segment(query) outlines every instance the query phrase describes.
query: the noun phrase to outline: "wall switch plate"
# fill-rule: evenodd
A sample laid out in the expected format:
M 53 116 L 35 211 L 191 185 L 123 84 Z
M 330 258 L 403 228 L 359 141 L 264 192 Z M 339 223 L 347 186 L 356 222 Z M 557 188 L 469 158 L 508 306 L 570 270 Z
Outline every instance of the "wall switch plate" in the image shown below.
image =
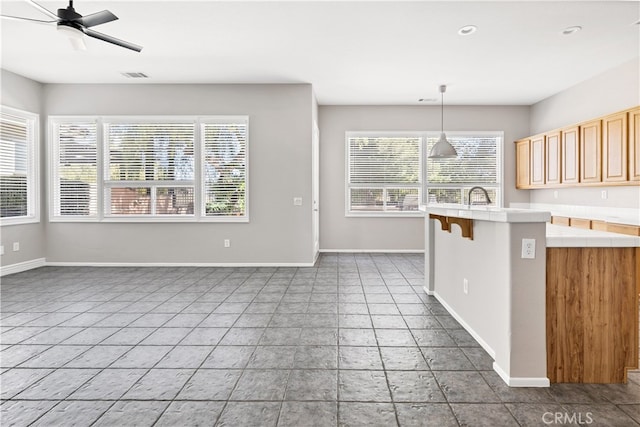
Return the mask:
M 557 190 L 555 190 L 554 189 L 553 194 L 554 199 L 558 199 L 558 197 L 559 195 Z
M 468 281 L 465 277 L 463 280 L 463 290 L 464 294 L 468 294 Z
M 535 248 L 536 240 L 534 239 L 528 239 L 524 238 L 526 239 L 522 239 L 522 251 L 521 258 L 526 259 L 535 259 Z
M 225 248 L 229 248 L 230 246 L 230 241 L 229 239 L 225 239 L 224 242 L 224 246 Z
M 16 252 L 20 250 L 20 246 L 19 242 L 13 242 L 13 251 Z
M 604 201 L 605 200 L 608 198 L 608 194 L 607 190 L 602 190 L 601 193 L 601 197 Z
M 293 205 L 296 206 L 302 206 L 303 202 L 302 197 L 294 197 L 293 200 Z

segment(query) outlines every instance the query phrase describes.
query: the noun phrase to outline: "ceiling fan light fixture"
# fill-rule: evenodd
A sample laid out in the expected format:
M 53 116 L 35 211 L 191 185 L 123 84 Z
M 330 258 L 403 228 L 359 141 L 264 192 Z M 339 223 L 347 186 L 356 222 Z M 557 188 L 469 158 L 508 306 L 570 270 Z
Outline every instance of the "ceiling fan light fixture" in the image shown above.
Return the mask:
M 71 44 L 74 50 L 79 51 L 83 51 L 87 50 L 84 38 L 84 34 L 81 30 L 70 25 L 58 24 L 57 29 L 61 34 L 67 37 Z
M 57 26 L 57 30 L 62 34 L 67 37 L 72 38 L 79 39 L 83 38 L 84 35 L 82 31 L 70 25 L 60 24 L 60 22 Z
M 436 143 L 431 149 L 428 158 L 453 158 L 457 157 L 457 152 L 456 150 L 447 139 L 444 130 L 444 107 L 443 100 L 444 92 L 446 92 L 446 85 L 442 85 L 439 87 L 441 94 L 441 132 L 439 140 Z

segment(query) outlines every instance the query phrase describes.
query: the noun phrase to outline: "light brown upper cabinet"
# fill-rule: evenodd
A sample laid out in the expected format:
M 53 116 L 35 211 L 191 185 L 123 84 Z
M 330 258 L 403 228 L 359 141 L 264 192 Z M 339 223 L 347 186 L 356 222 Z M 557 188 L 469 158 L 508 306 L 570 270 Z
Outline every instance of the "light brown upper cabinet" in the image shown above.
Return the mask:
M 561 180 L 561 135 L 560 131 L 546 133 L 546 144 L 545 148 L 546 154 L 545 162 L 546 178 L 546 184 L 560 184 Z
M 531 155 L 530 162 L 531 166 L 530 175 L 530 184 L 533 186 L 541 186 L 545 184 L 545 135 L 538 135 L 531 138 Z
M 640 186 L 640 105 L 631 109 L 611 114 L 556 130 L 552 130 L 516 141 L 516 188 L 557 188 L 561 186 L 608 186 L 631 185 Z
M 627 181 L 627 170 L 628 166 L 627 157 L 627 111 L 602 118 L 602 182 L 622 182 Z
M 562 175 L 561 180 L 562 184 L 579 184 L 579 129 L 578 125 L 573 127 L 564 129 L 561 132 L 561 153 Z
M 602 122 L 600 119 L 580 124 L 580 183 L 596 183 L 601 182 L 602 178 L 601 173 L 601 127 Z
M 628 142 L 628 148 L 629 152 L 628 156 L 629 162 L 629 181 L 640 181 L 640 107 L 630 110 L 628 120 L 629 125 Z
M 515 141 L 516 147 L 516 188 L 521 189 L 530 188 L 530 139 Z

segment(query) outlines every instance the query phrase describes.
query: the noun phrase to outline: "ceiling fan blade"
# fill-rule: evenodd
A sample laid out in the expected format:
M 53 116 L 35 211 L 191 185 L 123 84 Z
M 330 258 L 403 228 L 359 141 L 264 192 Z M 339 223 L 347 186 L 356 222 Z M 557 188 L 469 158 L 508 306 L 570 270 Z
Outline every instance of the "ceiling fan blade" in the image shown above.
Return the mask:
M 45 14 L 49 16 L 57 21 L 58 20 L 58 16 L 54 13 L 45 8 L 39 4 L 32 0 L 28 0 L 26 1 L 34 7 L 38 9 Z
M 111 43 L 134 51 L 139 52 L 142 50 L 142 46 L 127 42 L 105 34 L 89 29 L 85 28 L 80 29 L 88 36 Z
M 23 21 L 40 24 L 44 24 L 48 25 L 58 22 L 56 21 L 46 21 L 27 18 L 19 17 L 4 15 L 0 15 L 0 18 L 17 21 Z
M 113 13 L 107 10 L 103 10 L 103 11 L 87 15 L 77 20 L 77 21 L 87 28 L 113 21 L 119 19 Z

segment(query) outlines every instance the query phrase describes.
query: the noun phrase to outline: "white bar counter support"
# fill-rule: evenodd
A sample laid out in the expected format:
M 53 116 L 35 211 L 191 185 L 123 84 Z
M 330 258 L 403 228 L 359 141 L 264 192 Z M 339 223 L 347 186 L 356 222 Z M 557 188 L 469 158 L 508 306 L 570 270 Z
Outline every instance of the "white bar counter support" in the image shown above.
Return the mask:
M 546 368 L 545 292 L 546 272 L 546 223 L 550 218 L 550 213 L 515 209 L 466 209 L 459 207 L 420 207 L 425 213 L 425 292 L 436 297 L 449 312 L 478 342 L 494 359 L 493 368 L 510 387 L 549 387 Z M 459 226 L 451 227 L 450 232 L 441 230 L 439 222 L 428 218 L 430 214 L 452 217 L 473 219 L 473 240 L 461 237 Z M 522 239 L 536 239 L 536 250 L 534 259 L 521 259 Z M 465 294 L 463 283 L 466 278 L 469 288 Z

